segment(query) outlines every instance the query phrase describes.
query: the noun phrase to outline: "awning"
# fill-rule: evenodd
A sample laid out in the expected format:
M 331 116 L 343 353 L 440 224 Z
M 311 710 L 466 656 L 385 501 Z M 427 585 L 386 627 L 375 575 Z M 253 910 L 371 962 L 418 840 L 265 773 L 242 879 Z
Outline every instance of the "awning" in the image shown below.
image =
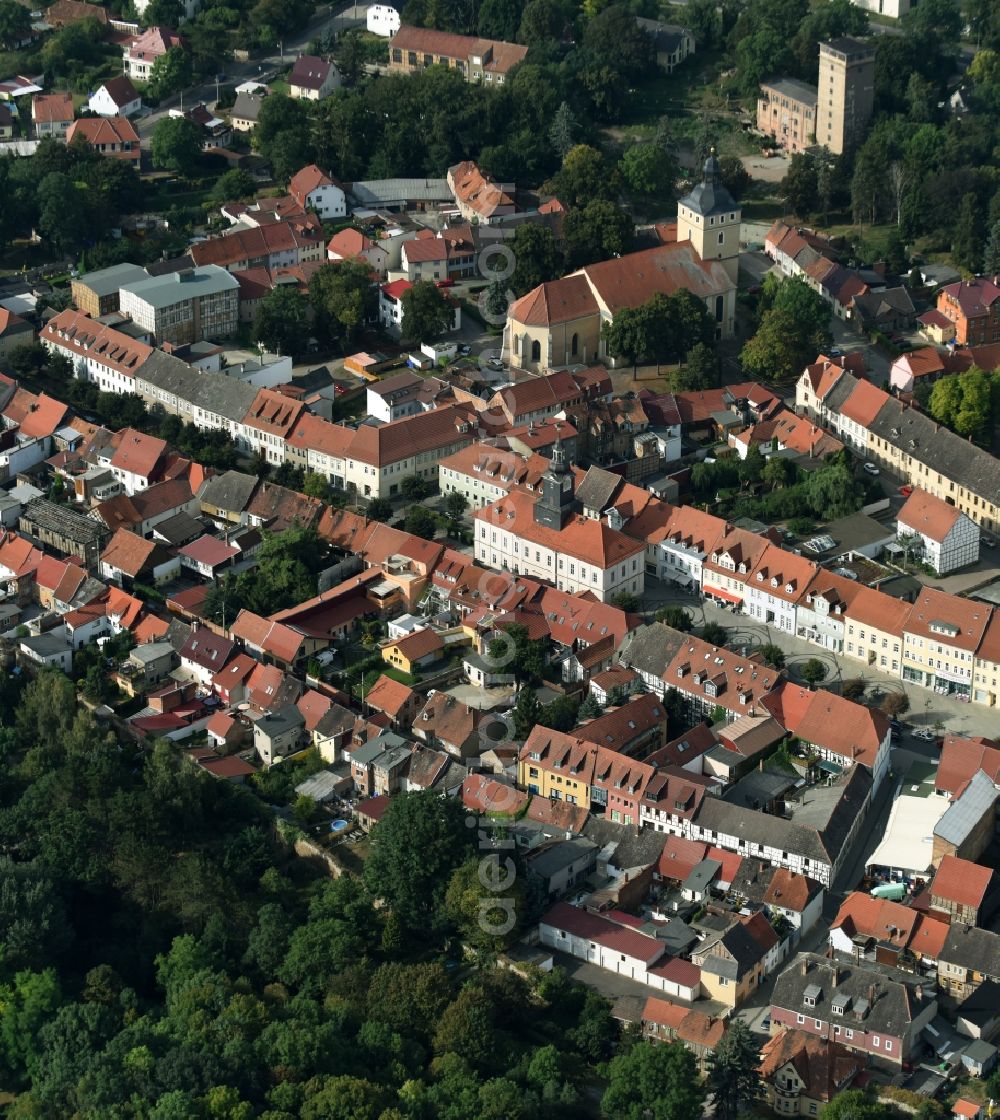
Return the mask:
M 739 605 L 742 603 L 742 597 L 726 590 L 705 586 L 704 590 L 706 595 L 717 598 L 723 599 L 724 601 Z
M 830 761 L 823 760 L 817 763 L 819 770 L 830 775 L 835 776 L 839 775 L 843 773 L 843 767 Z

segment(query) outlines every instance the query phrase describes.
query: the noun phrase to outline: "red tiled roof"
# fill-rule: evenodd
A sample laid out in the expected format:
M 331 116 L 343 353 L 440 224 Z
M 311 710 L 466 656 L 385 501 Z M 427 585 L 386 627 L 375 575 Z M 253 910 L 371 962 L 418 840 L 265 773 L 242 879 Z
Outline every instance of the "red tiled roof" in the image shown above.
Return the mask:
M 463 807 L 482 813 L 501 814 L 512 817 L 518 815 L 529 799 L 529 794 L 484 774 L 470 774 L 462 783 L 461 792 Z
M 889 734 L 889 719 L 884 713 L 822 689 L 814 691 L 784 680 L 762 703 L 786 730 L 803 741 L 846 758 L 874 767 L 879 750 Z
M 115 453 L 111 460 L 111 466 L 147 479 L 151 478 L 159 460 L 167 450 L 167 442 L 130 428 L 122 433 Z
M 288 77 L 289 85 L 312 90 L 319 90 L 328 79 L 332 64 L 318 56 L 308 55 L 300 55 L 293 65 Z
M 944 855 L 931 884 L 931 895 L 965 906 L 979 908 L 984 901 L 991 884 L 993 873 L 990 868 L 950 855 Z
M 198 564 L 206 564 L 213 568 L 239 554 L 239 548 L 235 545 L 209 535 L 205 535 L 189 543 L 178 550 L 179 555 L 186 557 Z
M 428 627 L 424 627 L 393 641 L 387 643 L 384 648 L 395 648 L 402 656 L 411 661 L 421 659 L 443 648 L 444 643 L 439 633 Z
M 605 570 L 644 551 L 644 544 L 612 528 L 605 522 L 579 516 L 572 516 L 560 531 L 536 523 L 534 516 L 535 495 L 512 492 L 505 497 L 475 512 L 475 519 L 487 522 L 527 541 L 543 544 L 550 549 Z
M 658 872 L 661 877 L 683 882 L 697 865 L 705 858 L 709 847 L 707 843 L 669 834 L 658 862 Z
M 119 116 L 99 118 L 87 118 L 74 121 L 66 133 L 67 144 L 71 144 L 76 137 L 80 136 L 91 145 L 104 145 L 119 146 L 129 142 L 132 146 L 131 151 L 138 154 L 140 140 L 135 128 L 127 118 Z
M 31 107 L 32 119 L 35 123 L 59 123 L 74 120 L 74 110 L 72 96 L 68 93 L 56 92 L 51 94 L 34 96 Z
M 943 542 L 951 530 L 963 515 L 956 507 L 918 487 L 911 493 L 897 515 L 898 523 L 939 543 Z
M 145 567 L 158 547 L 155 542 L 143 538 L 126 529 L 118 529 L 101 555 L 101 562 L 131 578 L 137 578 Z

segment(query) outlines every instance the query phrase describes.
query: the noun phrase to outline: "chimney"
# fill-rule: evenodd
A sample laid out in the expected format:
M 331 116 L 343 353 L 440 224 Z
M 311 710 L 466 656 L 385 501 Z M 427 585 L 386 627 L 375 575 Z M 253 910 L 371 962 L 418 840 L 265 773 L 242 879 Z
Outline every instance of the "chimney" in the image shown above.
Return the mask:
M 800 971 L 802 976 L 806 976 L 808 974 L 809 966 L 809 962 L 808 958 L 804 957 L 800 963 Z

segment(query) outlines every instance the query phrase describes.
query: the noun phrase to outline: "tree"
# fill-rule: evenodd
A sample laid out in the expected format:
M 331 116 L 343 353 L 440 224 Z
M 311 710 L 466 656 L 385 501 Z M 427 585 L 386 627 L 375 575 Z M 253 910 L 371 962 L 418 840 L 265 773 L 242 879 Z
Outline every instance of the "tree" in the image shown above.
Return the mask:
M 705 1093 L 693 1054 L 680 1042 L 663 1043 L 642 1041 L 612 1059 L 607 1070 L 608 1084 L 601 1101 L 601 1108 L 605 1115 L 627 1120 L 700 1120 L 704 1105 Z
M 885 694 L 880 705 L 882 711 L 887 715 L 893 718 L 896 718 L 905 714 L 910 710 L 910 703 L 909 698 L 905 692 L 901 691 L 893 691 Z
M 418 280 L 402 294 L 402 332 L 404 337 L 417 344 L 434 341 L 451 329 L 454 321 L 454 312 L 448 297 L 432 282 Z
M 527 739 L 532 729 L 540 720 L 542 713 L 542 707 L 534 690 L 525 686 L 519 690 L 515 705 L 511 712 L 516 740 L 522 741 Z
M 348 260 L 320 267 L 312 276 L 309 285 L 309 296 L 315 315 L 314 330 L 324 341 L 337 342 L 346 347 L 352 344 L 367 322 L 374 316 L 377 289 L 373 284 L 373 275 L 370 265 L 364 261 Z
M 690 615 L 683 607 L 676 605 L 670 605 L 658 610 L 655 615 L 656 621 L 663 623 L 681 632 L 689 632 L 692 628 L 692 621 Z
M 1000 220 L 992 225 L 985 247 L 983 265 L 984 272 L 989 275 L 995 275 L 1000 273 Z
M 561 271 L 560 255 L 552 231 L 547 227 L 528 222 L 518 226 L 510 245 L 514 261 L 514 272 L 510 279 L 510 286 L 517 296 L 522 295 L 539 285 L 557 278 Z M 504 300 L 504 313 L 507 305 L 505 293 Z
M 597 699 L 593 692 L 588 692 L 576 714 L 579 721 L 589 720 L 597 718 L 604 713 L 600 703 Z
M 386 498 L 377 497 L 369 500 L 366 510 L 367 516 L 373 520 L 385 522 L 391 518 L 393 513 L 393 508 L 391 502 Z
M 687 353 L 683 368 L 672 377 L 671 382 L 674 392 L 697 391 L 715 388 L 718 384 L 719 372 L 718 358 L 712 346 L 705 342 L 696 342 Z
M 44 236 L 58 251 L 73 254 L 83 246 L 87 227 L 85 196 L 74 180 L 64 173 L 54 171 L 45 175 L 37 187 L 36 200 L 39 207 L 38 225 Z
M 637 595 L 631 592 L 625 591 L 621 591 L 612 596 L 609 601 L 610 605 L 629 613 L 636 613 L 640 608 L 641 604 Z
M 577 716 L 580 702 L 575 698 L 564 694 L 543 706 L 542 713 L 538 720 L 539 724 L 551 729 L 564 732 L 570 732 L 577 724 Z
M 177 46 L 170 48 L 163 54 L 156 58 L 151 68 L 148 89 L 151 96 L 156 100 L 161 100 L 190 86 L 193 79 L 191 54 L 185 49 Z
M 163 117 L 154 128 L 151 141 L 151 152 L 154 166 L 172 171 L 187 177 L 192 176 L 201 161 L 201 134 L 197 124 L 185 118 Z
M 21 41 L 29 36 L 31 31 L 31 17 L 29 9 L 13 0 L 0 0 L 0 46 L 7 50 L 13 50 L 20 45 Z
M 773 381 L 786 381 L 797 377 L 805 366 L 828 347 L 830 338 L 828 330 L 819 335 L 810 332 L 793 311 L 775 307 L 765 312 L 756 333 L 743 347 L 740 353 L 740 362 L 745 372 L 754 378 Z
M 573 209 L 564 217 L 563 232 L 568 267 L 573 270 L 595 262 L 626 254 L 631 249 L 634 235 L 634 226 L 631 217 L 611 200 L 595 199 L 579 209 Z
M 642 308 L 623 307 L 616 312 L 613 319 L 602 323 L 601 330 L 608 352 L 613 358 L 631 363 L 635 372 L 639 359 L 647 352 L 649 345 L 649 317 Z
M 981 215 L 981 209 L 975 194 L 969 191 L 963 196 L 959 209 L 952 242 L 952 259 L 957 266 L 973 273 L 978 272 L 982 259 L 983 244 L 985 236 Z
M 790 312 L 805 336 L 829 338 L 830 307 L 820 294 L 798 277 L 787 277 L 779 280 L 771 272 L 765 279 L 763 286 L 763 299 L 772 309 Z
M 634 198 L 647 206 L 668 206 L 676 200 L 676 184 L 679 177 L 679 169 L 675 158 L 665 146 L 654 142 L 634 145 L 625 151 L 619 165 L 623 180 Z
M 261 301 L 254 322 L 254 338 L 272 353 L 289 355 L 296 357 L 303 352 L 308 341 L 310 321 L 309 306 L 305 297 L 293 285 L 279 285 L 271 290 Z
M 280 94 L 274 94 L 264 99 L 260 107 L 253 137 L 254 144 L 263 156 L 271 165 L 276 180 L 285 181 L 313 158 L 313 146 L 308 108 L 301 102 Z
M 570 149 L 564 156 L 560 170 L 541 188 L 544 193 L 556 196 L 566 206 L 572 209 L 581 208 L 594 201 L 612 199 L 615 192 L 615 177 L 606 164 L 603 154 L 596 148 L 583 144 L 578 144 Z
M 241 168 L 235 168 L 224 173 L 218 178 L 212 192 L 214 200 L 221 204 L 230 201 L 236 201 L 254 197 L 257 190 L 257 182 L 249 172 Z
M 859 700 L 864 696 L 867 687 L 865 681 L 860 678 L 851 678 L 844 681 L 841 687 L 841 695 L 846 699 L 854 701 Z
M 759 652 L 765 663 L 776 670 L 780 670 L 784 668 L 785 664 L 785 655 L 783 650 L 778 646 L 773 643 L 766 643 L 760 647 Z
M 424 506 L 417 505 L 410 508 L 406 515 L 404 522 L 404 528 L 406 532 L 426 540 L 434 540 L 438 525 L 437 520 L 432 512 Z
M 372 850 L 364 868 L 364 882 L 373 896 L 384 900 L 408 930 L 424 935 L 441 931 L 447 920 L 443 904 L 451 873 L 464 862 L 475 841 L 475 833 L 465 825 L 465 811 L 458 800 L 442 797 L 434 790 L 398 794 L 392 799 L 384 815 L 372 831 Z
M 722 648 L 728 640 L 728 632 L 724 627 L 717 623 L 713 622 L 708 622 L 702 627 L 701 634 L 702 640 L 716 647 Z
M 735 1120 L 758 1098 L 760 1087 L 760 1077 L 758 1071 L 760 1060 L 759 1050 L 748 1027 L 742 1021 L 734 1021 L 727 1029 L 722 1039 L 709 1058 L 708 1082 L 713 1102 L 715 1116 L 722 1120 Z
M 161 27 L 177 28 L 185 16 L 185 9 L 181 0 L 150 0 L 142 14 L 142 24 L 146 27 L 163 26 Z
M 543 675 L 548 653 L 547 642 L 543 639 L 530 639 L 527 627 L 517 623 L 504 623 L 501 629 L 502 636 L 494 639 L 489 644 L 488 653 L 494 665 L 498 668 L 509 668 L 517 681 L 539 681 Z
M 957 42 L 962 33 L 963 18 L 957 0 L 922 0 L 921 4 L 911 10 L 904 16 L 902 21 L 905 27 L 919 37 L 932 42 L 936 40 L 946 43 Z
M 562 41 L 571 30 L 574 18 L 574 10 L 563 0 L 529 0 L 525 6 L 518 33 L 517 40 L 522 43 L 530 44 L 539 44 L 547 41 L 555 43 Z
M 781 184 L 781 192 L 791 210 L 799 216 L 807 216 L 818 209 L 818 174 L 815 158 L 809 153 L 794 153 L 792 157 L 786 174 Z
M 809 658 L 800 669 L 800 674 L 805 682 L 812 687 L 825 679 L 827 675 L 827 669 L 823 662 L 817 658 Z
M 403 478 L 400 483 L 400 492 L 403 498 L 411 502 L 420 502 L 429 495 L 431 489 L 429 483 L 418 475 L 410 475 Z
M 520 935 L 523 922 L 527 919 L 528 905 L 524 875 L 519 875 L 516 866 L 502 848 L 487 852 L 481 852 L 466 861 L 452 873 L 445 896 L 445 907 L 449 918 L 457 929 L 464 943 L 488 953 L 499 952 L 513 944 Z M 501 805 L 494 812 L 504 813 Z
M 861 1090 L 847 1090 L 836 1095 L 821 1111 L 821 1120 L 888 1120 L 891 1115 L 889 1109 Z
M 445 511 L 448 517 L 455 523 L 459 522 L 467 510 L 469 505 L 468 501 L 464 495 L 457 491 L 453 491 L 446 496 L 445 501 Z
M 573 147 L 578 126 L 576 119 L 568 103 L 563 101 L 554 115 L 549 133 L 549 138 L 553 148 L 561 161 L 565 160 L 568 153 Z

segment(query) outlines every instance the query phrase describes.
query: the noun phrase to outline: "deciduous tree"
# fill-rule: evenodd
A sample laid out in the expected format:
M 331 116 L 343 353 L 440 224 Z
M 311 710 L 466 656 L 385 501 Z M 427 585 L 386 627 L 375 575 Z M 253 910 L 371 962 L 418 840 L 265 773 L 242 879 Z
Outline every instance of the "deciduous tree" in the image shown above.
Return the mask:
M 629 1050 L 613 1058 L 608 1067 L 608 1086 L 601 1101 L 604 1114 L 627 1120 L 700 1120 L 704 1105 L 705 1093 L 693 1054 L 680 1042 L 659 1043 L 643 1041 L 636 1044 Z

